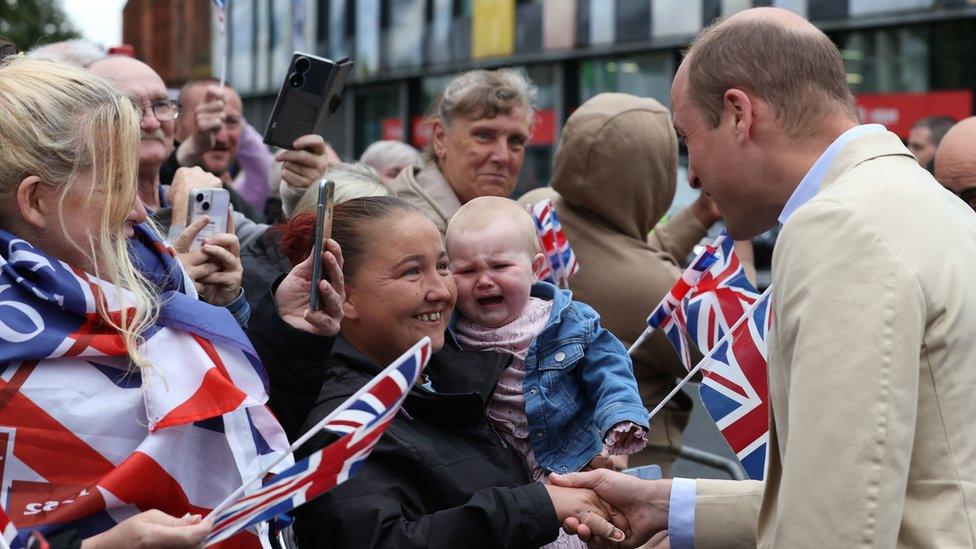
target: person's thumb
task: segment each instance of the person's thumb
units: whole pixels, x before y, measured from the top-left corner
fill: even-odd
[[[294,275],[306,280],[311,280],[313,269],[313,260],[314,248],[306,258],[300,263],[294,266],[291,272]],[[317,259],[321,261],[321,258]]]
[[[184,229],[177,237],[173,243],[174,249],[181,253],[185,253],[189,251],[192,243],[199,233],[209,222],[209,216],[205,215],[198,218]]]
[[[617,542],[623,541],[625,537],[624,532],[605,519],[595,512],[588,511],[584,511],[579,518],[580,524],[585,525],[590,529],[592,535],[599,536]]]

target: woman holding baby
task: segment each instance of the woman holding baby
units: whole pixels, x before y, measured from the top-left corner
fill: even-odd
[[[640,447],[646,420],[622,346],[600,327],[596,315],[550,286],[532,285],[539,262],[528,235],[518,229],[526,249],[517,248],[506,263],[505,253],[456,251],[475,262],[488,261],[503,289],[476,304],[489,284],[475,282],[460,299],[455,278],[479,266],[450,262],[437,226],[415,208],[393,197],[370,197],[335,206],[332,236],[342,248],[345,291],[341,328],[330,355],[324,357],[325,338],[290,329],[273,315],[259,315],[251,322],[257,348],[288,349],[286,359],[327,368],[326,380],[307,426],[320,420],[420,338],[430,336],[436,349],[421,384],[413,387],[400,413],[356,476],[298,510],[294,529],[301,546],[376,547],[539,547],[556,540],[562,519],[593,511],[605,516],[612,512],[590,491],[564,489],[539,482],[556,461],[575,471],[601,452],[626,452]],[[521,335],[496,347],[457,343],[481,338],[477,326],[505,333],[514,328]],[[534,454],[516,425],[528,432],[551,436]],[[511,369],[514,363],[529,365],[522,400],[512,389],[523,383]],[[455,335],[450,329],[456,303],[463,308],[467,324]],[[537,335],[553,334],[544,346],[533,345]],[[553,405],[547,398],[562,402],[561,417],[555,417]],[[509,387],[501,403],[495,398],[501,385]],[[550,414],[542,426],[536,425],[536,413]],[[320,438],[309,450],[330,442]],[[263,357],[270,370],[277,365]],[[462,303],[476,303],[466,311]],[[538,382],[536,392],[527,386]]]

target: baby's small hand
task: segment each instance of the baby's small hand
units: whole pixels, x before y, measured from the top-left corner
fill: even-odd
[[[588,465],[583,468],[583,470],[590,470],[602,468],[617,471],[621,471],[627,468],[628,464],[628,456],[624,455],[616,455],[612,456],[601,453],[593,457]]]

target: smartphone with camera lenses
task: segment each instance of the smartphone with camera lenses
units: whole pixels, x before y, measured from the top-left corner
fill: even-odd
[[[197,249],[201,246],[204,239],[213,234],[226,232],[230,205],[230,195],[226,189],[218,188],[196,188],[189,191],[186,223],[187,227],[200,217],[205,215],[209,217],[208,223],[197,235],[191,245],[191,249]]]
[[[346,57],[334,61],[307,53],[295,52],[276,100],[264,136],[264,142],[269,145],[291,149],[296,138],[309,134],[323,135],[328,118],[340,107],[342,89],[354,63]]]

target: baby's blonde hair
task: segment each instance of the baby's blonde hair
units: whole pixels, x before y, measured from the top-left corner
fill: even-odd
[[[502,220],[511,221],[516,227],[519,233],[519,243],[513,243],[521,246],[529,254],[530,258],[541,252],[541,248],[532,217],[526,209],[513,200],[505,198],[492,196],[482,196],[469,201],[456,212],[449,222],[446,234],[446,247],[450,253],[451,240],[461,232],[482,230],[491,227],[493,223]]]
[[[132,313],[124,311],[114,320],[103,302],[96,304],[102,320],[122,334],[127,352],[138,367],[149,366],[140,350],[141,334],[157,318],[158,308],[156,293],[133,265],[123,233],[123,225],[135,198],[140,136],[140,112],[131,99],[113,89],[108,83],[80,67],[44,60],[11,57],[0,63],[0,216],[0,227],[12,228],[11,220],[17,219],[16,194],[21,180],[30,175],[38,177],[45,186],[60,189],[58,214],[61,231],[67,242],[87,257],[97,276],[133,293],[135,297]],[[86,195],[87,205],[97,200],[104,205],[96,229],[82,243],[71,237],[65,227],[65,197],[85,179],[78,176],[88,174],[91,182]],[[90,215],[87,209],[69,213],[73,216]]]

